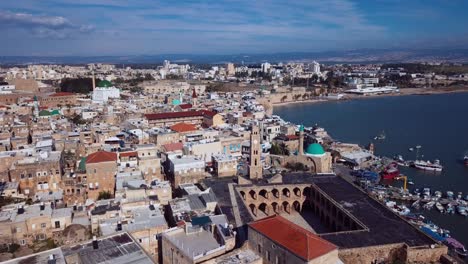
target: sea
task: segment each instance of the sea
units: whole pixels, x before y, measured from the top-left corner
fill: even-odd
[[[325,128],[334,139],[341,142],[354,143],[365,146],[372,142],[375,144],[375,155],[391,157],[398,154],[407,160],[414,160],[418,154],[421,159],[430,160],[439,159],[444,168],[442,172],[438,173],[420,171],[413,168],[400,168],[401,173],[408,176],[415,184],[408,188],[412,190],[427,187],[434,191],[441,191],[445,195],[446,191],[462,192],[463,196],[468,195],[468,168],[462,163],[463,155],[468,152],[468,93],[452,93],[448,94],[395,96],[366,98],[362,99],[313,103],[300,103],[287,105],[275,106],[274,113],[287,121],[306,126],[318,125]],[[451,231],[451,236],[458,240],[468,247],[468,219],[458,214],[451,215],[441,214],[435,208],[430,211],[421,209],[421,213],[440,227]],[[374,140],[374,137],[385,133],[385,140]],[[402,186],[402,181],[394,181],[391,185]],[[422,146],[416,151],[416,145]],[[414,151],[408,149],[413,147]]]

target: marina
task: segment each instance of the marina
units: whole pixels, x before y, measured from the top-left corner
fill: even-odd
[[[468,98],[468,93],[457,95],[437,95],[429,97],[406,96],[368,99],[364,100],[333,102],[305,105],[283,106],[275,109],[274,113],[291,122],[303,122],[303,120],[310,120],[309,126],[317,123],[326,128],[333,137],[339,141],[356,143],[365,147],[372,141],[375,146],[375,154],[383,158],[379,161],[349,172],[353,178],[360,177],[359,184],[376,198],[385,204],[389,202],[401,217],[405,217],[410,222],[422,226],[428,222],[442,230],[448,231],[450,238],[444,237],[444,243],[461,254],[463,249],[453,246],[452,237],[462,245],[468,245],[467,215],[468,187],[468,176],[467,161],[468,140],[460,136],[468,131],[468,125],[449,113],[468,111],[468,106],[465,102]],[[396,163],[399,173],[390,176],[392,169],[388,168],[386,178],[382,180],[382,172],[391,163]],[[416,117],[424,113],[440,123],[436,126]],[[435,165],[437,170],[427,170],[422,167]],[[297,115],[298,112],[307,112],[307,117]],[[384,130],[385,138],[380,140],[380,136]],[[438,105],[438,109],[434,109],[434,105]]]

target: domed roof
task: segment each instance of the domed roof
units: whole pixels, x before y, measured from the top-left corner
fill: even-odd
[[[98,87],[106,87],[106,88],[114,86],[111,84],[112,83],[106,80],[103,80],[98,83]]]
[[[313,143],[308,146],[306,150],[306,154],[311,155],[315,155],[317,156],[326,154],[323,148],[320,144],[316,143]]]

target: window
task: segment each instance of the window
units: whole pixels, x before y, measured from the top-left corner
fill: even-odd
[[[41,228],[46,228],[46,223],[41,223]]]
[[[55,221],[55,228],[60,228],[60,221]]]
[[[261,252],[262,249],[260,244],[258,244],[257,247],[258,254],[259,252],[261,255],[262,250]]]
[[[23,230],[19,227],[16,227],[16,232],[19,233]]]
[[[20,175],[21,179],[24,179],[25,178],[25,174],[23,173]]]
[[[281,260],[279,256],[276,256],[276,261],[275,262],[276,264],[280,264]]]
[[[21,240],[20,241],[20,245],[23,245],[23,247],[26,243],[27,242],[23,239]]]
[[[267,260],[270,261],[270,253],[267,249],[266,254]]]

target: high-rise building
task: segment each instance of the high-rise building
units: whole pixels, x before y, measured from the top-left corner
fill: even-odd
[[[235,74],[235,67],[233,63],[227,63],[226,67],[227,71],[227,75],[230,76],[236,75]]]
[[[314,61],[312,63],[312,69],[313,73],[319,75],[321,73],[320,70],[320,64],[318,62]]]
[[[256,124],[252,125],[250,140],[250,155],[249,174],[249,178],[252,179],[258,179],[262,178],[262,170],[263,168],[261,162],[261,146],[259,128]]]

